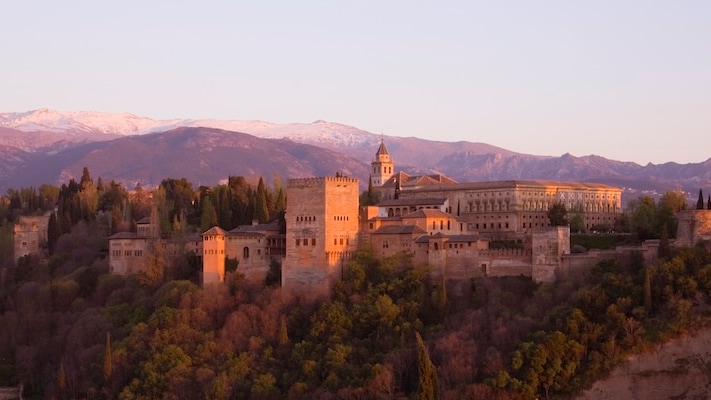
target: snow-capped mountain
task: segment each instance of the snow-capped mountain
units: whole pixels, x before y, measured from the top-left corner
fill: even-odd
[[[8,188],[51,182],[59,185],[69,177],[79,178],[84,165],[106,178],[128,184],[139,182],[154,185],[166,176],[188,176],[201,184],[212,184],[230,174],[253,176],[273,172],[286,177],[326,173],[347,172],[367,183],[369,166],[383,137],[351,126],[319,120],[312,123],[281,124],[262,121],[186,119],[156,120],[127,113],[67,112],[41,109],[22,113],[0,113],[0,192]],[[690,192],[711,186],[711,159],[703,163],[681,165],[674,163],[642,166],[593,156],[575,157],[568,154],[560,157],[521,154],[484,143],[434,141],[410,137],[384,136],[386,145],[398,168],[412,174],[442,173],[462,182],[520,179],[541,179],[607,183],[622,187],[632,193],[682,188]],[[189,147],[190,151],[182,152],[177,146]]]
[[[281,124],[251,120],[178,119],[157,120],[128,113],[109,113],[88,111],[74,112],[65,112],[46,109],[38,109],[33,111],[17,113],[0,113],[0,126],[27,132],[41,131],[72,135],[91,133],[99,133],[111,135],[139,135],[157,132],[162,132],[182,127],[205,127],[245,133],[264,138],[285,138],[304,143],[327,145],[327,147],[353,146],[357,147],[377,143],[379,136],[350,126],[319,120],[312,123],[301,123]]]

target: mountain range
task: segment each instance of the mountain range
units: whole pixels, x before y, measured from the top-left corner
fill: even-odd
[[[597,156],[543,156],[518,153],[488,144],[467,141],[451,142],[378,135],[345,125],[321,120],[310,123],[281,124],[259,121],[192,120],[188,119],[155,120],[126,113],[68,112],[42,109],[21,113],[0,113],[0,190],[45,184],[61,184],[80,177],[83,167],[88,167],[93,177],[119,181],[131,190],[138,182],[145,187],[155,186],[164,178],[186,178],[196,185],[213,186],[233,174],[252,178],[262,176],[269,181],[276,175],[282,178],[332,175],[338,172],[359,178],[366,187],[370,164],[381,139],[385,143],[398,169],[413,174],[444,174],[460,182],[517,179],[536,179],[606,183],[624,188],[627,197],[636,196],[641,192],[660,193],[670,189],[687,191],[693,195],[700,189],[711,188],[711,159],[701,163],[680,164],[672,162],[655,165],[616,161]]]

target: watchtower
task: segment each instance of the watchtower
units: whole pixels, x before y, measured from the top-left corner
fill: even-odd
[[[371,183],[373,187],[378,187],[383,185],[394,173],[394,164],[383,142],[381,139],[381,143],[375,155],[374,159],[371,163]]]
[[[345,263],[351,258],[358,245],[359,188],[357,179],[338,176],[314,178],[289,179],[287,183],[286,238],[286,255],[282,268],[282,287],[287,290],[307,293],[311,296],[327,296],[333,284],[341,279]]]

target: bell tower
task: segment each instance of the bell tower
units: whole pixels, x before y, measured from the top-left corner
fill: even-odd
[[[371,183],[373,187],[378,187],[383,185],[394,173],[394,164],[384,144],[384,140],[382,138],[380,145],[371,164]]]

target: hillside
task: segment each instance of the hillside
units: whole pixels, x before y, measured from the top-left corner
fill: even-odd
[[[36,186],[44,182],[58,184],[80,177],[83,167],[88,167],[92,174],[105,180],[117,180],[132,189],[139,182],[145,187],[157,186],[162,179],[170,177],[179,178],[184,177],[195,184],[212,186],[231,175],[239,175],[251,178],[262,176],[270,180],[276,174],[283,178],[332,175],[337,172],[367,180],[367,167],[364,163],[335,152],[283,139],[262,139],[250,135],[207,128],[179,128],[168,132],[136,136],[129,136],[109,141],[80,144],[54,154],[36,154],[29,155],[18,150],[7,150],[10,155],[16,153],[17,164],[24,164],[23,169],[14,164],[6,167],[12,173],[0,179],[0,187]]]

